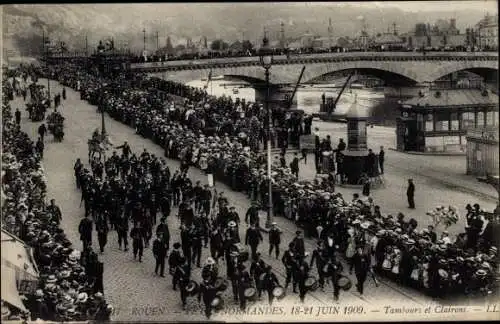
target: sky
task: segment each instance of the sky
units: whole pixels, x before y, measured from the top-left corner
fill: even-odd
[[[376,8],[381,9],[391,7],[399,8],[399,9],[410,12],[425,11],[440,11],[449,10],[454,7],[458,10],[474,8],[475,9],[480,8],[484,8],[485,12],[487,11],[493,14],[498,12],[498,5],[497,1],[491,0],[463,0],[461,1],[387,1],[381,2],[377,1],[369,2],[346,2],[345,5],[358,5],[367,8]],[[310,2],[306,5],[332,5],[332,3],[322,2]],[[298,6],[301,3],[297,3]]]

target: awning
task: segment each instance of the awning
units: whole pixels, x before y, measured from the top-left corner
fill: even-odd
[[[1,268],[2,281],[1,284],[1,300],[17,308],[21,311],[27,311],[21,299],[18,291],[16,285],[16,275],[15,270],[6,266],[2,265]]]
[[[20,284],[24,281],[37,281],[39,277],[39,272],[32,253],[32,249],[16,236],[3,229],[1,230],[1,260],[2,267],[5,266],[14,270],[16,277],[16,281]]]

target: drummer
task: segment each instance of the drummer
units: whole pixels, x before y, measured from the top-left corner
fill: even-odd
[[[323,271],[325,277],[330,278],[332,283],[334,300],[338,301],[339,297],[340,287],[338,282],[340,277],[341,277],[342,267],[341,263],[338,261],[333,262],[330,258],[325,266]]]
[[[202,277],[203,279],[207,279],[211,282],[215,281],[218,275],[218,269],[217,265],[215,261],[212,257],[208,257],[204,266],[202,270]]]
[[[212,302],[216,296],[216,291],[217,293],[216,287],[211,282],[207,280],[203,280],[199,287],[198,300],[199,304],[200,303],[203,296],[203,301],[205,305],[205,314],[208,320],[209,319],[210,319],[212,312]]]
[[[294,247],[293,243],[289,243],[289,249],[285,251],[282,258],[282,262],[285,266],[286,276],[285,289],[287,289],[293,277],[295,283],[295,277],[293,275],[293,271],[295,260]]]
[[[252,284],[250,275],[246,269],[245,265],[243,264],[239,264],[238,269],[235,274],[235,279],[236,277],[238,288],[238,296],[240,304],[240,309],[245,311],[246,307],[246,300],[245,291],[247,288],[251,288]]]
[[[306,290],[305,282],[309,275],[309,271],[310,269],[308,263],[304,260],[308,255],[308,251],[303,255],[298,255],[295,263],[294,270],[294,275],[295,279],[293,285],[293,290],[296,294],[296,287],[298,283],[299,289],[299,295],[301,302],[304,302],[305,296],[307,291]]]
[[[265,272],[266,266],[265,262],[262,260],[260,252],[257,252],[253,259],[253,260],[250,267],[250,274],[253,278],[254,280],[254,284],[257,290],[258,290],[259,298],[261,297],[262,288],[260,284],[260,276]]]
[[[271,307],[274,297],[273,291],[275,287],[280,287],[280,284],[276,276],[272,271],[272,267],[271,265],[267,265],[261,285],[262,290],[263,290],[267,291],[268,295],[269,304]]]
[[[323,268],[325,267],[327,259],[328,259],[327,250],[326,252],[324,241],[321,240],[317,242],[317,247],[313,252],[310,262],[310,267],[312,268],[314,264],[315,263],[316,263],[316,267],[319,278],[319,281],[320,287],[323,291],[324,289],[325,278]]]
[[[178,260],[180,265],[175,269],[174,277],[175,283],[179,285],[182,305],[184,311],[186,307],[186,299],[188,294],[187,287],[190,281],[190,267],[185,257],[181,256]]]

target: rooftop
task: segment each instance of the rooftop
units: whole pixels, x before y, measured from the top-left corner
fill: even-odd
[[[403,40],[399,37],[395,35],[391,34],[384,34],[379,37],[375,38],[375,43],[380,44],[386,44],[403,43]]]
[[[485,105],[498,105],[499,101],[498,96],[490,91],[487,91],[487,96],[483,95],[482,91],[478,89],[454,89],[452,90],[432,90],[424,95],[423,97],[415,97],[405,101],[401,104],[405,105],[425,107],[426,106],[462,106]]]

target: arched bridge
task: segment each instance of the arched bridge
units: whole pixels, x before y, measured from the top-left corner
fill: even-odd
[[[498,73],[498,53],[472,52],[438,52],[431,53],[395,52],[351,52],[347,53],[333,53],[304,55],[292,57],[279,56],[275,57],[271,70],[270,79],[271,84],[294,84],[298,77],[302,66],[306,66],[302,82],[309,82],[324,75],[347,70],[365,70],[370,74],[391,82],[400,83],[411,85],[434,81],[451,73],[465,70],[469,70],[484,77],[491,78],[491,73]],[[170,80],[185,83],[193,80],[207,77],[211,70],[213,75],[222,75],[242,80],[257,85],[265,82],[264,69],[260,66],[259,57],[239,57],[237,58],[229,58],[156,62],[131,64],[132,71],[151,73]]]

